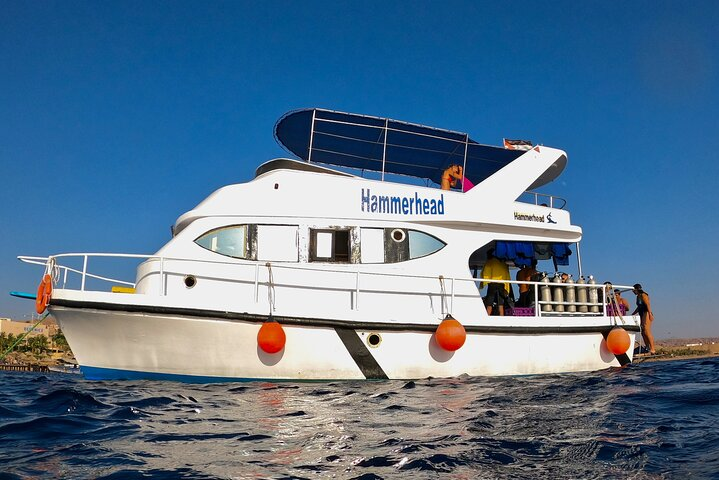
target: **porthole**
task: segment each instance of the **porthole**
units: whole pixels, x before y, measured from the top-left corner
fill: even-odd
[[[398,243],[402,242],[406,239],[406,235],[404,230],[400,229],[396,229],[392,230],[391,235],[392,240]]]
[[[184,277],[184,283],[187,288],[192,288],[196,285],[197,281],[195,276],[191,275],[188,275]]]
[[[374,348],[378,347],[381,343],[382,339],[380,335],[376,333],[370,333],[367,338],[367,342],[370,347]]]

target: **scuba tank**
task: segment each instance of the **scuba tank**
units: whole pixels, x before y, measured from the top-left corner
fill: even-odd
[[[543,284],[540,287],[540,294],[542,302],[551,302],[552,300],[550,288],[549,283],[549,279],[546,273],[547,272],[543,272],[540,282]],[[542,312],[551,312],[553,309],[551,304],[546,303],[541,306]]]
[[[589,303],[591,303],[590,310],[591,313],[599,313],[599,300],[598,289],[590,287],[588,293],[589,299]],[[587,283],[591,285],[596,285],[596,282],[591,274]]]
[[[580,304],[577,310],[581,313],[588,313],[588,305],[580,305],[588,303],[588,297],[587,288],[577,287],[577,302]],[[579,280],[577,281],[577,285],[585,285],[586,283],[584,276],[580,276]]]
[[[564,312],[564,290],[561,284],[561,274],[558,272],[556,272],[552,280],[553,288],[553,301],[557,303],[554,306],[554,310],[557,312]]]
[[[576,300],[576,290],[575,283],[570,273],[566,282],[566,301],[568,305],[567,311],[573,313],[577,311]]]

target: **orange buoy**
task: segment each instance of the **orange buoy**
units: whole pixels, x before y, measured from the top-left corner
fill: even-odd
[[[606,341],[607,348],[610,352],[616,355],[620,355],[626,353],[630,346],[630,337],[626,330],[620,327],[614,327],[607,336]]]
[[[439,325],[435,333],[435,338],[440,347],[448,351],[455,351],[462,347],[466,339],[466,332],[462,324],[450,315],[448,315]]]
[[[267,353],[273,354],[278,352],[284,348],[286,340],[286,335],[281,325],[277,322],[273,320],[269,320],[263,324],[258,332],[257,341],[260,348]]]
[[[52,292],[52,280],[50,274],[45,274],[38,288],[36,299],[36,312],[41,315],[46,309],[49,304],[50,299]]]

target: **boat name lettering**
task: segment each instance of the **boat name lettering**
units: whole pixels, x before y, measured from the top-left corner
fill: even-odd
[[[441,193],[439,199],[421,198],[418,192],[414,192],[414,196],[405,197],[401,196],[372,195],[370,189],[362,189],[361,196],[361,205],[362,211],[374,213],[405,214],[429,215],[444,215],[444,197]]]
[[[517,212],[515,210],[514,215],[515,220],[520,220],[536,222],[545,223],[545,216],[543,215],[530,214]]]

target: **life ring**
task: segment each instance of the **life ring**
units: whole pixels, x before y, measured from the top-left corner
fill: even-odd
[[[49,304],[52,292],[52,280],[50,274],[45,274],[38,288],[36,299],[36,310],[38,314],[42,314],[46,309]]]

